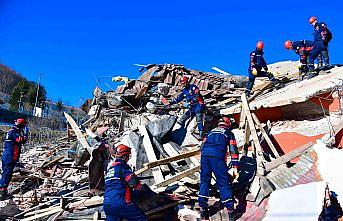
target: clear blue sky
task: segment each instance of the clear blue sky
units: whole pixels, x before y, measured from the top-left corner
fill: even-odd
[[[343,39],[343,1],[271,1],[198,1],[134,1],[104,0],[100,1],[74,0],[32,0],[0,0],[0,62],[9,66],[31,80],[37,80],[39,73],[43,73],[42,81],[48,92],[48,97],[56,100],[60,97],[69,104],[78,106],[81,98],[90,98],[95,84],[94,76],[124,75],[134,79],[139,75],[138,68],[132,64],[165,63],[179,63],[191,68],[210,72],[212,65],[235,74],[246,74],[250,51],[254,49],[256,41],[260,39],[265,40],[265,57],[268,63],[284,60],[299,59],[294,53],[286,51],[283,47],[284,40],[312,39],[312,28],[308,23],[308,18],[313,15],[326,22],[333,33],[334,38],[330,46],[331,63],[342,63]],[[106,80],[101,79],[100,84]],[[102,88],[108,89],[102,84]]]

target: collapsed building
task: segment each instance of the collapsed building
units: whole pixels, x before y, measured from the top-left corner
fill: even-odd
[[[317,219],[324,209],[323,202],[329,201],[339,209],[339,203],[343,202],[342,176],[334,176],[332,170],[343,158],[341,149],[342,145],[343,125],[341,107],[343,83],[343,68],[336,66],[311,79],[299,81],[296,62],[279,62],[269,66],[270,70],[285,83],[285,87],[275,90],[267,80],[263,78],[255,83],[252,96],[247,99],[244,94],[247,78],[238,76],[203,72],[188,69],[181,65],[167,64],[143,66],[141,70],[142,74],[136,81],[117,76],[113,81],[124,81],[125,84],[105,92],[97,87],[94,91],[89,113],[82,125],[77,125],[71,116],[65,115],[74,134],[63,138],[59,142],[35,147],[24,153],[21,175],[14,176],[14,184],[11,191],[15,198],[1,205],[0,215],[9,216],[24,220],[66,220],[75,219],[104,220],[105,216],[101,207],[104,187],[104,168],[118,144],[125,144],[132,147],[132,156],[129,162],[138,176],[152,190],[137,198],[137,204],[147,215],[150,220],[200,220],[197,202],[200,164],[199,159],[201,142],[193,135],[196,128],[195,119],[189,121],[184,129],[176,122],[177,118],[185,109],[176,105],[167,110],[162,107],[183,89],[178,85],[182,75],[189,75],[192,83],[198,86],[207,106],[204,129],[209,130],[214,127],[220,116],[233,116],[240,127],[233,130],[240,150],[240,176],[233,184],[233,190],[237,202],[238,220],[300,220],[310,220]],[[227,215],[220,204],[218,191],[213,180],[211,191],[211,220],[225,220]],[[312,202],[311,206],[301,209],[303,201],[298,199],[301,195]],[[289,211],[290,204],[294,209]]]

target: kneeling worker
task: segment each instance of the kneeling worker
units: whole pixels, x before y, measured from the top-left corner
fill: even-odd
[[[227,151],[228,145],[231,156],[231,161],[234,171],[236,177],[238,173],[239,159],[239,154],[234,135],[230,129],[232,121],[227,117],[223,117],[219,122],[217,127],[210,131],[205,140],[201,150],[201,173],[200,182],[199,201],[199,205],[201,208],[201,215],[203,219],[209,219],[208,203],[210,182],[212,177],[212,173],[214,173],[216,180],[216,185],[220,192],[221,203],[227,208],[230,220],[234,220],[234,200],[232,194],[232,189],[229,177],[227,164],[226,162],[228,150]]]
[[[116,158],[115,160],[109,163],[105,179],[104,209],[107,218],[105,219],[108,221],[120,221],[121,219],[125,219],[129,221],[146,221],[147,219],[144,213],[132,201],[132,190],[142,190],[142,185],[127,163],[129,159],[131,152],[131,148],[122,144],[117,147]]]
[[[294,50],[296,54],[300,55],[300,61],[301,65],[299,69],[300,74],[304,74],[307,75],[307,78],[311,78],[317,75],[317,72],[315,71],[314,62],[315,60],[324,49],[323,50],[323,45],[317,42],[307,40],[293,41],[288,40],[284,42],[284,47],[289,50]]]

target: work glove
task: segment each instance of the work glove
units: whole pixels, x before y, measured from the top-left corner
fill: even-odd
[[[231,176],[233,181],[237,181],[239,177],[239,175],[238,168],[234,167],[231,167],[228,172]]]
[[[256,69],[257,68],[253,68],[252,70],[252,74],[255,76],[257,76],[258,73]]]

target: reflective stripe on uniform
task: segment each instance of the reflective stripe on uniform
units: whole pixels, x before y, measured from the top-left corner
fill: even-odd
[[[222,203],[229,202],[227,201],[232,201],[232,198],[228,198],[227,200],[222,200]]]
[[[105,181],[114,180],[120,180],[120,178],[118,177],[114,177],[112,178],[106,178]]]
[[[198,195],[199,197],[208,198],[209,199],[211,197],[208,196]]]
[[[215,131],[211,131],[209,135],[208,134],[208,138],[211,134],[221,134],[225,136],[227,139],[228,136],[224,133]]]

